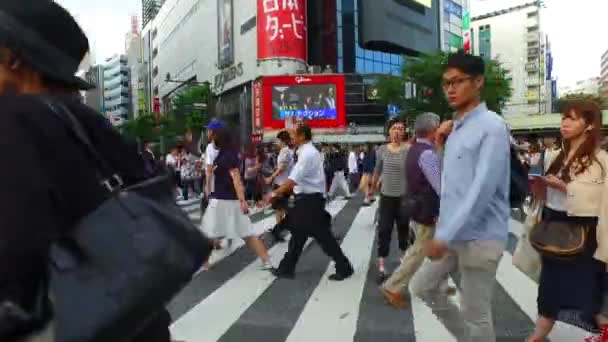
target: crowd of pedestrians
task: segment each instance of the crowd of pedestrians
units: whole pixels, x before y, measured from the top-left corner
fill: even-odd
[[[109,296],[113,307],[102,315],[111,329],[89,314],[80,315],[78,321],[66,322],[62,310],[40,309],[60,302],[57,279],[49,275],[49,269],[69,272],[101,254],[126,251],[95,250],[85,257],[76,243],[92,222],[119,218],[90,216],[116,199],[129,213],[138,211],[128,199],[139,196],[157,212],[174,205],[174,198],[188,200],[191,192],[207,202],[200,228],[209,238],[199,249],[220,249],[241,238],[259,259],[260,268],[279,278],[293,279],[307,239],[312,238],[334,262],[336,272],[329,276],[330,281],[345,281],[356,271],[331,231],[332,220],[325,204],[340,190],[347,199],[360,190],[365,206],[379,197],[377,233],[377,271],[380,290],[388,304],[400,309],[407,308],[408,295],[421,298],[460,342],[495,342],[492,302],[497,270],[508,240],[511,209],[522,205],[515,199],[529,197],[527,205],[540,207],[539,217],[526,236],[542,265],[538,282],[538,320],[528,342],[544,342],[558,320],[567,322],[592,332],[585,342],[608,342],[608,152],[601,149],[601,111],[595,103],[584,100],[571,101],[563,108],[560,137],[515,144],[504,120],[486,106],[482,98],[485,66],[482,58],[458,52],[450,55],[443,69],[442,88],[455,113],[452,120],[443,121],[434,113],[419,114],[414,123],[415,137],[406,141],[404,123],[396,119],[388,125],[388,142],[381,146],[314,146],[312,130],[305,125],[278,133],[275,144],[239,149],[226,123],[215,119],[206,126],[209,143],[199,157],[179,145],[157,160],[151,145],[145,141],[140,151],[120,136],[106,120],[78,100],[77,91],[91,87],[85,81],[74,76],[79,62],[89,49],[88,40],[69,13],[54,2],[4,0],[0,5],[0,106],[3,110],[0,135],[7,167],[1,168],[0,247],[0,340],[14,342],[51,342],[68,328],[87,330],[90,340],[168,342],[170,318],[164,300],[177,293],[160,294],[163,283],[146,290],[156,296]],[[284,241],[291,232],[286,253],[278,265],[271,264],[266,247],[254,231],[249,214],[251,204],[276,210],[275,240]],[[390,273],[385,264],[395,226],[402,263]],[[130,255],[135,263],[159,237],[136,231],[141,246]],[[173,183],[166,189],[154,188],[155,195],[141,192],[149,182],[169,175]],[[148,264],[130,274],[110,269],[122,285],[147,273]],[[449,298],[457,290],[448,286],[448,279],[456,273],[461,302],[458,307]],[[520,166],[525,169],[530,191],[517,188]],[[173,262],[181,253],[175,248],[158,259]],[[174,228],[188,218],[180,216],[165,224]],[[121,307],[146,302],[147,311]],[[77,261],[56,252],[69,249]],[[114,283],[104,283],[118,293],[125,293]],[[98,298],[90,296],[82,299],[96,304]],[[113,172],[110,178],[100,174],[109,169]],[[75,284],[86,280],[75,276]],[[200,267],[210,269],[202,260]],[[84,313],[87,303],[80,303]]]

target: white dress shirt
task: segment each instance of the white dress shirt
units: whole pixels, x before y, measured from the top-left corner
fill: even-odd
[[[214,143],[209,143],[206,148],[205,155],[205,167],[212,166],[214,165],[214,162],[217,157],[219,153],[219,151],[216,147]],[[211,192],[213,193],[215,190],[215,183],[213,179],[213,173],[211,173],[211,176],[205,181],[210,182]]]
[[[354,173],[358,173],[358,162],[356,154],[353,150],[349,153],[348,162],[348,167],[349,173],[353,174]]]
[[[319,152],[313,145],[311,141],[305,144],[300,146],[297,151],[298,159],[288,178],[296,183],[294,190],[294,194],[304,194],[325,193],[326,186],[322,160]]]
[[[282,173],[275,178],[275,185],[281,185],[287,180],[290,173],[293,168],[294,164],[293,151],[288,147],[283,147],[281,150],[277,159],[277,165],[286,164],[286,169]]]

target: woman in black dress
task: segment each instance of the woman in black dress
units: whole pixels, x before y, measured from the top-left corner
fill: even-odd
[[[542,255],[542,269],[540,277],[537,300],[539,316],[534,334],[527,340],[531,342],[541,342],[548,336],[557,320],[565,322],[593,332],[602,331],[601,336],[591,336],[585,341],[594,342],[608,342],[608,320],[602,313],[602,304],[608,247],[607,231],[608,193],[608,153],[599,149],[601,120],[601,112],[598,106],[592,102],[580,100],[569,102],[562,114],[561,132],[564,141],[562,150],[552,161],[545,177],[536,178],[543,190],[535,195],[544,197],[545,203],[542,220],[553,222],[565,222],[589,227],[589,232],[584,251],[573,257],[558,259]]]

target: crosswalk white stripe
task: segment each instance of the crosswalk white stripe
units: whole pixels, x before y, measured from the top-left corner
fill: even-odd
[[[260,271],[261,261],[257,260],[249,265],[201,302],[171,326],[171,332],[175,340],[181,340],[191,342],[207,342],[217,341],[239,318],[272,283],[276,279],[269,272]],[[286,252],[288,244],[282,243],[274,246],[269,252],[273,264],[277,264]],[[327,208],[328,212],[334,217],[348,202],[343,200],[330,203]]]
[[[353,277],[342,282],[330,282],[327,277],[335,271],[333,261],[329,266],[319,284],[315,289],[287,339],[287,342],[302,342],[315,341],[352,342],[356,331],[360,304],[368,272],[375,232],[373,228],[373,214],[376,207],[368,207],[360,210],[342,244],[342,249],[350,260],[355,270]]]

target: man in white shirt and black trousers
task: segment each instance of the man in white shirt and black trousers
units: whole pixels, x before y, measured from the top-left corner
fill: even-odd
[[[271,201],[278,199],[285,195],[290,193],[292,189],[295,196],[295,206],[288,212],[291,228],[292,236],[289,242],[288,249],[278,268],[273,269],[272,272],[276,277],[292,279],[295,277],[295,268],[306,242],[309,237],[314,238],[320,246],[324,253],[331,257],[335,261],[336,273],[328,278],[334,281],[341,281],[353,275],[354,271],[352,265],[343,252],[331,231],[331,216],[325,209],[325,178],[322,161],[318,150],[313,146],[311,129],[307,126],[297,126],[294,139],[297,146],[297,161],[287,181],[271,193]]]

